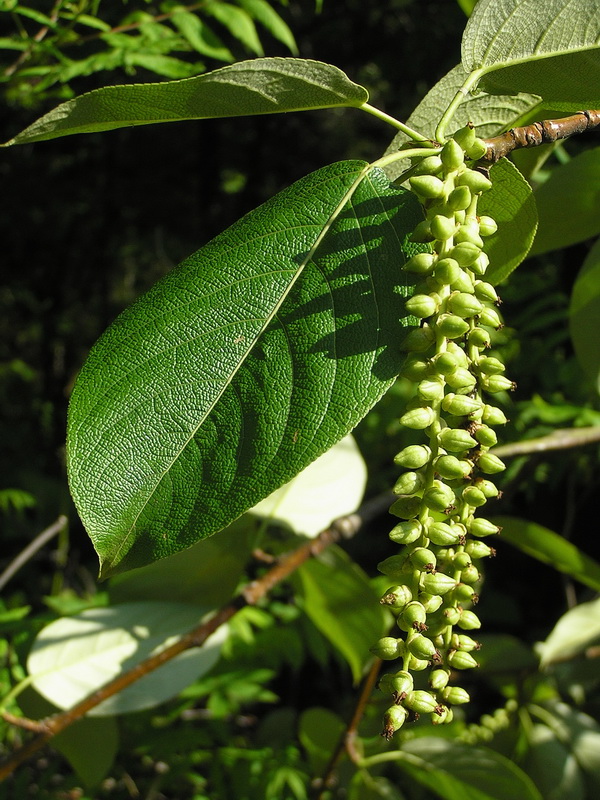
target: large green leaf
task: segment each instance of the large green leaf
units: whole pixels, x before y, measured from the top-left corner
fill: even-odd
[[[8,142],[4,146],[51,139],[71,134],[109,130],[121,127],[182,120],[278,113],[336,107],[360,107],[369,99],[367,90],[352,81],[338,68],[322,62],[290,58],[260,58],[230,65],[202,75],[181,80],[142,84],[118,85],[101,88],[67,101],[43,116]]]
[[[40,694],[59,708],[70,708],[124,671],[132,668],[153,654],[163,649],[200,622],[201,612],[197,606],[162,601],[130,603],[104,608],[89,609],[77,615],[59,619],[44,628],[34,642],[27,664],[33,685]],[[227,627],[223,626],[210,636],[202,647],[187,650],[141,678],[118,694],[108,698],[87,713],[95,717],[130,712],[152,707],[173,697],[201,675],[209,671],[219,659],[221,645],[227,634]]]
[[[532,800],[541,800],[541,796],[533,783],[525,773],[505,757],[489,749],[470,747],[462,743],[435,737],[420,737],[403,744],[402,749],[398,754],[402,759],[398,764],[416,780],[446,800]]]
[[[537,94],[557,109],[596,108],[600,102],[600,0],[514,0],[479,0],[465,29],[462,46],[462,63],[466,71],[477,74],[479,86],[487,91],[506,93],[529,92]]]
[[[485,243],[485,251],[491,260],[485,277],[495,284],[505,279],[525,258],[534,239],[537,227],[537,218],[536,205],[531,187],[513,164],[505,158],[491,168],[490,175],[492,182],[492,188],[481,196],[478,206],[478,213],[491,215],[498,224],[498,232]]]
[[[586,800],[585,788],[581,771],[574,756],[546,725],[536,724],[528,730],[528,749],[525,756],[523,765],[529,775],[543,794],[544,800]]]
[[[574,244],[594,236],[600,233],[600,147],[582,152],[566,163],[553,169],[548,179],[535,192],[539,216],[539,226],[538,233],[532,247],[532,254],[538,254]]]
[[[304,610],[313,623],[343,656],[350,666],[355,684],[361,679],[365,665],[372,657],[368,649],[385,631],[389,624],[389,617],[378,601],[378,597],[365,574],[340,548],[331,547],[318,559],[313,559],[303,564],[293,577],[302,592]]]
[[[522,551],[566,574],[600,592],[600,564],[582,552],[579,548],[554,532],[538,524],[519,518],[505,516],[493,518],[496,525],[502,527],[501,540],[508,542]]]
[[[238,222],[184,262],[116,320],[93,349],[75,385],[70,405],[67,446],[70,485],[78,510],[100,556],[103,576],[149,563],[185,548],[222,528],[288,480],[349,432],[392,383],[402,361],[399,344],[405,319],[401,265],[413,247],[406,240],[423,213],[413,194],[389,185],[382,172],[365,168],[362,162],[343,162],[310,174]]]
[[[475,126],[478,135],[485,138],[491,137],[519,124],[539,106],[540,100],[538,96],[526,93],[501,95],[489,94],[483,90],[467,94],[460,106],[456,110],[446,129],[447,136],[470,122]],[[428,93],[406,121],[408,125],[429,137],[434,137],[437,123],[469,76],[462,65],[457,65],[438,82]],[[406,162],[397,162],[386,167],[386,174],[394,180],[405,168]],[[406,135],[400,132],[395,137],[385,153],[392,153],[408,141]]]
[[[600,240],[598,240],[590,250],[578,275],[573,287],[569,311],[570,316],[569,321],[570,332],[574,348],[579,362],[583,369],[594,382],[600,393],[600,349],[598,345],[600,338]]]

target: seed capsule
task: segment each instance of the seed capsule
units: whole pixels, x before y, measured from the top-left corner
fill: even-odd
[[[390,531],[389,536],[390,540],[399,544],[409,544],[417,540],[422,535],[422,527],[421,523],[414,519],[410,519],[405,522],[400,523],[397,525]],[[417,497],[409,499],[416,500],[420,508],[420,498]]]
[[[482,328],[476,327],[469,332],[467,341],[469,345],[481,349],[489,348],[491,344],[490,334]]]
[[[418,469],[426,465],[429,461],[431,457],[431,449],[424,445],[409,445],[397,454],[394,459],[394,463],[409,469]]]
[[[469,146],[466,150],[468,157],[473,160],[478,160],[482,158],[487,152],[487,146],[484,140],[476,138],[473,144]]]
[[[446,428],[440,432],[439,439],[441,446],[446,450],[453,452],[461,452],[472,449],[477,446],[477,442],[465,429],[458,429]]]
[[[461,269],[458,263],[454,259],[448,258],[443,258],[438,261],[435,266],[434,273],[435,278],[445,285],[453,284],[458,278],[461,273]]]
[[[427,294],[417,294],[406,300],[405,307],[408,312],[413,315],[420,318],[426,318],[433,315],[438,310],[438,304],[434,298]]]
[[[405,520],[410,520],[418,515],[421,509],[421,498],[417,496],[406,496],[404,497],[399,497],[392,505],[389,510],[391,514]]]
[[[378,563],[377,568],[380,572],[395,580],[401,580],[404,574],[408,571],[410,571],[410,565],[406,556],[404,555],[393,555]]]
[[[498,228],[497,224],[493,218],[483,215],[479,217],[480,230],[480,234],[485,237],[488,237],[496,233]]]
[[[457,624],[460,619],[463,612],[461,608],[456,606],[450,606],[444,610],[444,615],[447,625],[453,626]]]
[[[404,264],[403,269],[408,272],[419,275],[425,276],[431,273],[436,262],[436,254],[424,252],[413,256]]]
[[[474,668],[479,666],[478,662],[468,653],[466,651],[456,650],[449,654],[448,659],[448,663],[453,667],[457,669],[467,669]]]
[[[494,393],[502,391],[514,391],[516,387],[515,383],[503,375],[495,374],[484,378],[482,381],[482,386],[487,392]]]
[[[437,691],[442,691],[447,685],[450,677],[450,673],[447,669],[440,668],[433,670],[428,681],[431,688]]]
[[[456,581],[451,577],[440,572],[434,573],[425,573],[421,576],[420,583],[421,586],[424,591],[431,594],[443,595],[452,590],[456,585]]]
[[[432,408],[428,406],[411,409],[404,414],[403,414],[399,421],[402,426],[416,430],[422,430],[430,426],[436,418],[436,414]]]
[[[409,471],[403,474],[396,482],[393,488],[393,492],[398,495],[405,495],[414,494],[424,488],[426,482],[425,477],[421,472]]]
[[[482,421],[490,425],[495,425],[504,424],[508,421],[501,409],[487,404],[483,405]]]
[[[446,687],[442,692],[442,698],[448,703],[452,705],[457,705],[467,703],[470,701],[470,695],[461,687],[454,686],[452,687]]]
[[[435,655],[436,649],[432,641],[422,634],[415,634],[406,644],[406,645],[410,653],[420,660],[425,660],[430,661]]]
[[[441,158],[436,155],[428,156],[420,160],[414,171],[416,175],[426,174],[429,175],[435,175],[442,171],[443,165]]]
[[[447,201],[448,207],[453,211],[468,210],[472,200],[471,190],[466,186],[457,186],[449,195]]]
[[[492,308],[488,307],[484,307],[479,317],[480,324],[491,328],[498,329],[502,327],[502,322],[498,313]]]
[[[392,660],[401,656],[404,652],[404,643],[401,639],[397,639],[392,637],[382,637],[370,648],[370,652],[382,660]]]
[[[427,613],[423,605],[417,601],[411,601],[405,608],[402,613],[402,621],[406,627],[406,631],[412,628],[419,629],[420,627],[425,625],[427,618]]]
[[[430,225],[428,220],[424,220],[417,224],[410,237],[410,240],[415,243],[428,243],[433,241],[435,237],[431,234]],[[404,268],[406,269],[406,264]]]
[[[464,463],[455,456],[451,455],[444,455],[437,458],[435,464],[435,470],[444,480],[458,480],[464,478],[469,471],[468,469],[466,474],[464,468]],[[440,544],[446,545],[450,543],[449,541],[441,543]]]
[[[462,267],[470,267],[478,257],[481,251],[479,247],[469,242],[461,242],[453,247],[449,255]]]
[[[481,280],[477,280],[474,285],[474,290],[475,294],[481,301],[497,303],[499,299],[495,289],[491,284]]]
[[[414,690],[409,692],[403,702],[404,705],[416,713],[432,713],[438,704],[436,698],[429,692],[421,690]]]
[[[447,302],[448,308],[452,313],[464,318],[472,317],[478,314],[482,311],[483,307],[482,303],[475,297],[471,294],[462,292],[456,292],[451,294]]]
[[[433,217],[430,222],[430,228],[431,232],[435,238],[440,241],[445,241],[451,238],[457,230],[457,226],[453,218],[451,218],[438,214]]]
[[[441,375],[446,376],[454,371],[459,365],[457,357],[453,354],[447,351],[437,355],[432,359],[431,364],[432,369],[438,374]]]
[[[451,314],[441,314],[438,319],[435,327],[438,333],[447,338],[452,339],[462,336],[469,330],[469,323],[457,315]]]
[[[447,546],[452,544],[456,544],[460,541],[461,535],[461,529],[443,522],[433,522],[427,529],[427,537],[435,544],[441,546]]]
[[[471,391],[475,386],[477,382],[477,378],[466,368],[459,367],[453,372],[446,376],[446,383],[452,388],[456,390],[462,390]]]
[[[449,509],[453,508],[456,501],[455,493],[447,486],[438,481],[434,485],[425,491],[423,495],[423,503],[432,510],[443,513],[447,513]]]
[[[428,568],[435,569],[436,561],[436,555],[429,548],[419,547],[413,550],[410,555],[410,560],[415,568],[421,570]]]
[[[469,532],[472,536],[483,537],[500,533],[500,528],[485,518],[479,517],[475,517],[466,524]]]
[[[455,139],[449,139],[444,145],[440,154],[441,160],[446,172],[454,172],[458,170],[463,166],[465,154],[463,150]]]
[[[474,559],[478,559],[491,556],[495,554],[495,550],[479,540],[470,540],[465,547],[465,551]]]
[[[461,649],[470,652],[474,650],[478,650],[481,648],[481,644],[467,635],[461,634],[457,636],[458,645],[457,649]]]
[[[412,593],[408,586],[402,585],[396,585],[387,589],[387,590],[380,600],[380,604],[385,605],[397,610],[403,609],[412,599]]]
[[[487,474],[494,474],[502,471],[506,469],[506,466],[503,461],[491,453],[488,452],[482,453],[477,461],[477,465],[481,471]]]
[[[444,384],[442,381],[435,379],[424,380],[419,383],[417,390],[419,396],[425,403],[432,403],[440,401],[444,395]]]
[[[381,735],[388,741],[392,738],[395,732],[400,729],[406,720],[409,713],[407,709],[402,706],[395,705],[392,706],[385,712],[384,717],[383,730]]]
[[[474,485],[483,492],[486,498],[490,499],[498,497],[499,491],[497,486],[491,481],[479,478],[475,481]]]
[[[483,506],[487,501],[487,499],[482,491],[474,486],[467,486],[463,491],[461,496],[464,503],[476,508]]]
[[[471,564],[470,566],[464,568],[461,572],[461,582],[466,583],[464,584],[472,585],[476,583],[481,579],[481,575],[475,566]]]
[[[471,560],[468,554],[463,551],[458,551],[452,559],[452,566],[454,569],[463,570],[470,566],[471,566]]]
[[[451,284],[451,288],[456,291],[469,293],[473,293],[474,287],[473,280],[467,271],[461,268],[457,277]]]
[[[400,346],[402,350],[407,352],[424,353],[435,343],[435,332],[429,326],[425,325],[411,330],[405,337]]]
[[[413,690],[414,683],[412,675],[407,671],[401,670],[391,677],[391,690],[400,695],[407,693]]]
[[[410,178],[409,183],[414,192],[424,199],[433,199],[441,197],[444,193],[445,189],[443,181],[432,175],[418,175]]]
[[[442,408],[449,413],[458,416],[465,416],[473,413],[481,409],[482,405],[481,400],[464,395],[449,393],[444,398],[442,402]]]
[[[484,357],[479,360],[477,366],[479,371],[486,375],[495,375],[503,373],[505,370],[505,366],[499,359],[492,357]]]
[[[440,608],[443,603],[443,598],[439,595],[434,595],[424,592],[420,592],[418,596],[419,600],[422,604],[428,614],[432,614]]]
[[[475,130],[472,124],[468,123],[466,126],[458,130],[453,134],[453,138],[461,147],[465,151],[476,143],[476,135]]]
[[[419,355],[411,353],[406,358],[400,372],[401,376],[411,381],[416,383],[423,379],[430,374],[431,367],[429,360],[423,358]]]
[[[479,194],[490,189],[492,185],[491,181],[480,172],[476,170],[467,169],[458,176],[455,183],[459,186],[468,186],[471,191],[475,194]]]
[[[470,630],[479,629],[481,626],[481,622],[475,613],[465,608],[461,613],[459,618],[456,623],[462,630]]]

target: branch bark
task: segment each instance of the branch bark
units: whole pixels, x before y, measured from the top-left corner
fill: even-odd
[[[488,146],[488,150],[482,161],[492,163],[496,162],[516,149],[534,147],[544,144],[552,143],[575,134],[580,134],[600,127],[600,110],[586,110],[563,118],[536,122],[526,126],[513,128],[501,135],[485,140]]]
[[[330,527],[283,558],[262,577],[249,583],[232,601],[221,608],[207,621],[190,631],[173,644],[120,675],[67,711],[61,712],[38,722],[33,721],[19,725],[38,731],[36,736],[12,754],[0,768],[0,782],[9,776],[21,764],[27,760],[53,738],[107,698],[116,694],[186,650],[201,646],[211,634],[231,618],[243,607],[255,604],[264,597],[279,583],[287,578],[307,560],[320,554],[331,545],[345,539],[350,539],[368,522],[387,510],[395,496],[386,492],[365,503],[354,513],[334,521]]]

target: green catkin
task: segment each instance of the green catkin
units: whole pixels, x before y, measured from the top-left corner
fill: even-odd
[[[489,451],[498,441],[493,427],[507,422],[503,412],[492,404],[494,392],[514,389],[499,358],[489,355],[490,331],[502,327],[496,290],[484,278],[490,261],[483,251],[484,239],[494,235],[498,226],[489,215],[477,216],[477,200],[492,184],[485,173],[467,165],[486,153],[486,147],[469,124],[446,143],[438,156],[423,158],[409,183],[423,203],[427,216],[412,235],[413,242],[430,243],[431,252],[416,255],[404,266],[419,286],[405,307],[423,322],[407,336],[401,346],[408,355],[401,374],[416,384],[416,394],[399,422],[421,434],[423,443],[406,446],[394,459],[403,470],[394,488],[398,498],[390,510],[402,520],[391,530],[389,539],[403,548],[378,566],[394,583],[380,600],[397,616],[396,636],[383,637],[371,650],[385,660],[401,659],[401,670],[384,675],[378,688],[391,694],[394,705],[385,714],[383,735],[388,739],[406,722],[425,712],[436,726],[453,720],[452,706],[469,702],[469,695],[463,688],[448,683],[456,671],[476,668],[479,644],[471,636],[482,624],[470,607],[476,600],[480,580],[479,561],[496,553],[483,539],[501,530],[479,514],[479,509],[499,495],[492,476],[504,469],[504,463]],[[430,669],[429,691],[413,691],[411,672]]]

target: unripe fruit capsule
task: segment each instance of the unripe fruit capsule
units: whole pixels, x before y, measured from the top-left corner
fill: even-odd
[[[490,189],[492,185],[490,180],[480,172],[476,170],[467,169],[459,175],[456,180],[456,185],[461,186],[468,186],[471,191],[475,194],[479,194]]]
[[[417,496],[406,496],[398,498],[389,509],[390,513],[404,520],[410,520],[418,515],[421,509],[421,498]]]
[[[397,610],[402,610],[412,599],[412,593],[409,587],[402,585],[394,585],[396,586],[389,587],[380,600],[380,604],[385,605]]]
[[[408,630],[416,626],[420,626],[425,625],[427,618],[427,613],[423,605],[417,601],[411,601],[405,608],[402,613],[402,622],[406,625]]]
[[[452,626],[456,625],[460,618],[462,613],[465,613],[459,607],[455,606],[450,606],[444,610],[444,616],[446,620],[447,624]]]
[[[443,603],[443,598],[439,595],[434,595],[424,592],[420,592],[418,596],[419,601],[421,602],[428,614],[432,614],[440,608]]]
[[[405,307],[408,312],[413,315],[420,318],[426,318],[433,315],[438,310],[438,304],[434,298],[427,294],[417,294],[408,299],[405,304]]]
[[[479,478],[475,482],[475,486],[482,491],[486,498],[490,499],[498,497],[499,491],[496,485],[491,481]]]
[[[491,344],[490,334],[482,328],[476,327],[469,332],[467,341],[469,345],[482,349],[489,348]]]
[[[479,629],[481,626],[481,622],[475,613],[467,609],[461,610],[460,616],[456,623],[462,630],[470,630]]]
[[[485,518],[477,517],[469,521],[467,525],[468,530],[471,535],[479,537],[484,537],[497,534],[500,532],[500,528]]]
[[[414,494],[424,488],[426,482],[425,477],[422,473],[414,471],[409,471],[400,476],[393,488],[393,492],[398,495],[405,495]]]
[[[459,603],[467,602],[471,600],[475,592],[472,586],[465,583],[461,581],[456,586],[452,593],[452,598],[454,602]]]
[[[458,186],[448,195],[447,204],[453,211],[465,210],[470,206],[472,199],[471,190],[465,186]]]
[[[446,383],[452,388],[456,390],[466,389],[471,390],[475,385],[477,381],[476,377],[467,369],[462,367],[459,367],[448,375],[446,377]]]
[[[439,486],[434,486],[426,490],[423,495],[423,503],[432,510],[442,513],[446,513],[448,509],[453,508],[456,501],[455,493],[446,485],[437,482]]]
[[[487,152],[487,146],[484,140],[476,138],[473,144],[469,146],[466,150],[468,157],[473,160],[478,160],[482,158]]]
[[[421,576],[420,583],[421,586],[424,591],[431,594],[443,595],[452,590],[456,585],[456,581],[451,577],[440,572],[434,573],[426,573]]]
[[[450,252],[449,256],[458,262],[461,267],[467,267],[471,266],[481,253],[480,248],[469,242],[461,242],[453,247]]]
[[[461,572],[461,582],[467,584],[471,585],[477,583],[481,579],[481,575],[475,566],[471,564],[467,567],[464,568]]]
[[[479,216],[480,234],[481,236],[486,237],[493,235],[497,232],[497,224],[494,219],[485,215]]]
[[[418,469],[424,466],[429,462],[431,455],[431,449],[424,445],[409,445],[397,454],[394,459],[394,463],[409,469]]]
[[[458,429],[446,428],[441,431],[439,435],[439,440],[442,447],[451,452],[461,452],[472,449],[477,446],[477,442],[465,429]]]
[[[488,307],[484,307],[479,317],[479,321],[481,325],[484,325],[495,329],[499,329],[503,324],[498,313],[492,308]]]
[[[411,655],[408,667],[411,671],[422,671],[429,668],[430,664],[430,660],[426,659],[421,659],[413,655]]]
[[[491,375],[502,374],[505,370],[505,366],[499,359],[492,357],[482,357],[477,364],[478,369],[482,374]]]
[[[406,644],[408,651],[418,659],[430,661],[435,655],[436,649],[432,641],[421,634],[415,634]]]
[[[443,181],[432,175],[418,175],[410,178],[409,183],[413,191],[421,197],[425,199],[433,199],[441,197],[444,193],[445,189]]]
[[[424,252],[413,256],[404,264],[403,269],[408,272],[422,276],[426,276],[432,272],[437,259],[436,255],[432,253]]]
[[[389,536],[390,540],[399,544],[409,544],[417,540],[422,534],[422,527],[421,523],[414,519],[410,519],[405,522],[400,523],[397,525],[390,531]],[[417,500],[420,507],[420,498],[409,498],[412,500]]]
[[[503,471],[506,467],[503,461],[493,454],[491,453],[482,453],[477,462],[479,469],[486,474],[494,474]]]
[[[391,689],[399,695],[412,691],[414,684],[412,675],[407,671],[402,670],[391,676]]]
[[[446,523],[438,522],[433,522],[427,529],[427,537],[436,545],[445,547],[452,544],[456,544],[460,541],[461,535],[461,530],[454,527]]]
[[[406,352],[424,353],[432,347],[435,342],[435,333],[431,327],[425,325],[411,330],[404,339],[400,345],[400,349]]]
[[[410,237],[410,241],[417,243],[428,243],[434,240],[435,237],[431,234],[430,225],[428,220],[424,220],[416,225]]]
[[[444,383],[440,380],[433,379],[431,380],[424,380],[419,383],[417,390],[419,396],[425,403],[431,403],[440,401],[444,395]]]
[[[494,550],[483,542],[476,540],[470,540],[465,547],[465,551],[474,559],[478,559],[492,556],[495,552]]]
[[[475,245],[479,248],[483,248],[484,244],[479,232],[479,227],[477,221],[471,221],[462,225],[461,225],[456,235],[455,240],[457,243],[468,242]],[[461,189],[465,189],[468,187],[458,187]]]
[[[404,705],[416,713],[432,713],[438,704],[436,698],[429,692],[421,690],[417,690],[409,692],[403,702]]]
[[[445,702],[455,705],[464,704],[470,702],[470,697],[466,690],[460,687],[455,686],[451,687],[446,687],[441,694]]]
[[[507,378],[503,375],[495,374],[483,379],[482,386],[487,392],[496,393],[502,391],[514,391],[516,388],[516,383]]]
[[[450,673],[447,669],[439,668],[432,671],[430,675],[429,684],[431,688],[437,691],[442,691],[447,685],[450,677]]]
[[[482,421],[490,425],[495,425],[504,424],[508,421],[503,411],[499,408],[486,404],[483,406]]]
[[[469,368],[470,364],[469,360],[463,348],[457,343],[453,341],[447,342],[447,352],[451,353],[456,357],[458,361],[458,365],[462,367]]]
[[[423,430],[431,425],[436,417],[434,410],[429,406],[412,409],[403,414],[399,421],[405,427],[416,430]]]
[[[377,568],[380,572],[396,580],[401,580],[404,575],[411,570],[411,566],[406,555],[393,555],[378,563]]]
[[[486,253],[482,252],[475,260],[470,266],[470,270],[477,275],[482,276],[485,274],[489,265],[489,258]]]
[[[457,315],[451,314],[442,314],[438,319],[435,327],[439,334],[450,339],[458,338],[466,333],[469,329],[469,323]]]
[[[407,719],[409,713],[407,709],[402,706],[394,705],[387,710],[384,717],[382,736],[389,741],[397,730],[399,730]]]
[[[471,123],[469,123],[464,127],[456,131],[453,135],[454,140],[458,143],[463,150],[467,152],[467,148],[472,147],[475,143],[477,137],[476,136],[475,130]]]
[[[448,258],[443,258],[436,263],[434,273],[435,278],[445,285],[449,285],[455,282],[458,278],[461,272],[461,269],[459,265],[454,259]]]
[[[459,273],[455,280],[452,281],[451,286],[452,290],[459,291],[469,293],[473,293],[473,280],[467,272],[461,268]]]
[[[452,560],[452,566],[454,569],[463,570],[470,566],[471,566],[471,560],[469,555],[464,551],[460,551],[455,554]]]
[[[443,165],[441,158],[436,155],[428,156],[420,160],[414,170],[415,175],[435,175],[442,171]]]
[[[436,240],[445,241],[452,237],[457,230],[457,226],[453,218],[451,218],[438,214],[433,217],[430,222],[430,229]]]
[[[461,634],[457,636],[458,642],[458,649],[464,650],[469,652],[480,649],[481,645],[480,643],[465,634]]]
[[[446,172],[454,172],[463,166],[465,155],[463,149],[455,139],[449,139],[444,145],[440,154],[441,160]]]
[[[429,548],[419,547],[413,550],[410,555],[410,559],[413,565],[417,569],[422,570],[426,568],[435,568],[436,562],[436,556]]]
[[[472,317],[478,314],[482,311],[483,307],[482,303],[475,297],[471,294],[462,292],[455,292],[450,295],[447,304],[448,308],[452,313],[464,318]]]
[[[431,716],[430,718],[433,725],[437,725],[448,724],[453,720],[453,711],[452,709],[442,705],[441,704]]]
[[[485,302],[490,302],[497,303],[499,299],[495,288],[488,282],[477,280],[474,285],[474,291],[476,296],[481,300]]]
[[[370,647],[370,652],[382,660],[392,660],[401,656],[404,652],[404,643],[401,639],[397,639],[392,637],[383,637]]]
[[[478,667],[478,663],[467,651],[457,650],[449,654],[448,658],[448,662],[453,668],[460,669],[466,669]]]
[[[467,486],[463,491],[461,496],[464,503],[476,508],[484,505],[487,501],[487,499],[482,491],[474,486]]]
[[[446,376],[454,371],[459,365],[458,360],[455,355],[447,351],[435,356],[430,363],[431,363],[431,367],[437,374]]]
[[[481,409],[482,403],[478,399],[463,395],[452,393],[448,393],[442,402],[442,408],[449,413],[458,416],[465,416],[473,413]]]
[[[400,371],[401,376],[415,383],[416,383],[428,376],[431,371],[431,365],[429,360],[423,358],[419,355],[410,353],[407,357]]]

